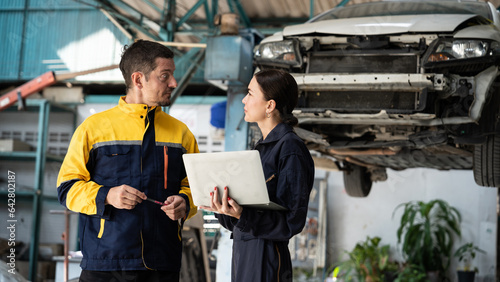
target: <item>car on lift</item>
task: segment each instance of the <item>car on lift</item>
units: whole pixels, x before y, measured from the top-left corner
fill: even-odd
[[[387,180],[387,169],[400,170],[420,167],[444,170],[472,170],[476,183],[481,186],[500,187],[500,20],[498,11],[491,3],[485,2],[439,0],[435,1],[381,1],[337,7],[318,15],[305,23],[286,27],[281,31],[262,40],[254,49],[254,63],[257,69],[277,68],[286,70],[294,76],[299,86],[299,104],[294,113],[299,119],[298,133],[311,148],[332,159],[343,172],[345,189],[350,196],[365,197],[369,194],[373,182]]]

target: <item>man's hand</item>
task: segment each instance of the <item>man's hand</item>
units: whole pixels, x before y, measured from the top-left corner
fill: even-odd
[[[119,185],[121,186],[116,186],[110,189],[106,197],[105,203],[111,205],[116,208],[121,209],[132,209],[139,203],[140,203],[147,198],[145,194],[134,188],[130,186],[126,185]]]
[[[165,205],[161,207],[161,208],[170,219],[175,221],[176,220],[183,218],[186,216],[186,202],[184,198],[180,196],[176,195],[168,197],[165,201]]]

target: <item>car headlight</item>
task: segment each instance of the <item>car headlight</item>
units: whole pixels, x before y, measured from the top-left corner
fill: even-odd
[[[498,55],[500,50],[498,42],[494,42],[483,40],[464,40],[440,40],[435,44],[433,44],[432,51],[428,56],[426,62],[439,62],[455,60],[460,59],[464,59],[477,58],[495,55]]]
[[[254,51],[254,58],[258,63],[265,62],[282,65],[300,66],[302,60],[300,55],[298,45],[299,47],[298,41],[292,40],[286,40],[284,41],[263,43],[257,46]]]

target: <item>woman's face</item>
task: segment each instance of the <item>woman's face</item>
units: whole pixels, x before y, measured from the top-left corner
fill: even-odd
[[[254,76],[248,86],[248,91],[247,95],[243,98],[242,102],[245,106],[244,107],[245,117],[245,121],[250,122],[258,122],[264,120],[266,117],[266,111],[269,101],[266,101],[263,94],[260,86],[257,82],[256,78]]]

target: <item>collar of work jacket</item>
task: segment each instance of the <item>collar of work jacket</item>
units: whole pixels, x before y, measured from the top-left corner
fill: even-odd
[[[143,114],[147,114],[150,110],[155,112],[161,111],[161,107],[159,106],[149,107],[145,104],[130,104],[125,101],[126,96],[121,96],[119,102],[118,107],[126,114],[139,117],[144,118]]]
[[[264,144],[269,143],[276,142],[281,139],[284,135],[290,132],[293,132],[293,128],[291,126],[284,123],[280,123],[274,127],[265,139],[262,138],[257,142],[255,146],[259,145],[260,144]]]

